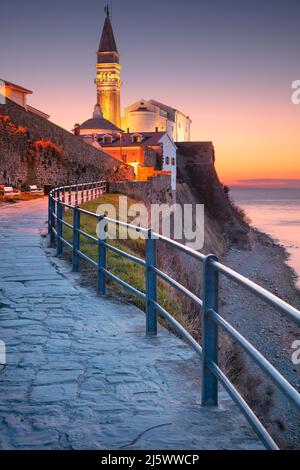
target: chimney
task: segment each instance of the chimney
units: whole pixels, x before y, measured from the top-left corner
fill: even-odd
[[[80,124],[78,123],[77,122],[74,126],[74,134],[75,136],[79,136],[80,134]]]

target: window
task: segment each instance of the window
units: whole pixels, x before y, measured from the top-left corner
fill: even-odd
[[[102,138],[103,144],[111,144],[112,142],[112,137],[111,135],[110,135],[103,136],[103,140]]]
[[[142,136],[138,134],[134,134],[132,137],[132,143],[141,143],[142,141]]]
[[[172,164],[171,162],[172,166],[176,166],[175,165],[176,162],[174,156],[172,159]]]
[[[170,158],[167,156],[165,159],[165,164],[168,165],[170,164]]]

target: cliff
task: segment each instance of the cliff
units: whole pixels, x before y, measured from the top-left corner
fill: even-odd
[[[210,142],[190,142],[188,143],[176,143],[178,149],[177,156],[178,184],[178,195],[182,192],[184,186],[187,185],[192,194],[196,203],[205,205],[206,214],[218,225],[220,231],[226,240],[244,249],[249,249],[251,246],[251,234],[249,226],[243,217],[242,213],[230,200],[217,174],[215,167],[215,156],[213,144]]]
[[[5,184],[9,177],[13,186],[20,187],[32,184],[56,186],[105,179],[109,181],[116,180],[133,180],[133,168],[122,165],[119,161],[82,141],[77,137],[51,122],[25,109],[17,104],[7,99],[6,105],[0,105],[0,183]]]
[[[117,183],[109,185],[111,191],[125,194],[139,201],[143,201],[146,205],[167,203],[171,205],[176,202],[181,205],[188,204],[203,204],[205,208],[205,232],[203,253],[213,253],[221,257],[229,243],[243,249],[251,249],[252,237],[250,227],[244,219],[244,214],[230,200],[227,193],[219,179],[215,167],[215,156],[212,142],[192,142],[190,143],[176,143],[178,148],[177,157],[177,192],[172,192],[170,186],[170,178],[164,174],[146,182],[124,183]]]

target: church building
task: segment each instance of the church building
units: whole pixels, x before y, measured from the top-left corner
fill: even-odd
[[[134,167],[136,179],[140,181],[161,174],[170,174],[172,190],[176,190],[176,170],[177,166],[176,155],[177,148],[175,142],[184,142],[190,140],[190,131],[191,121],[189,117],[176,109],[154,100],[140,100],[127,107],[121,121],[121,73],[120,56],[115,39],[110,17],[109,7],[105,6],[106,15],[100,42],[97,53],[96,76],[95,82],[97,93],[97,100],[92,117],[81,124],[75,124],[74,133],[82,138],[88,143],[103,150],[121,161]]]
[[[112,122],[115,126],[120,127],[121,125],[121,108],[120,101],[121,77],[120,79],[121,68],[119,61],[120,55],[118,51],[113,31],[109,14],[109,8],[107,5],[105,8],[106,13],[106,17],[100,42],[97,54],[97,63],[96,65],[97,73],[95,82],[97,87],[97,103],[101,106],[103,115],[104,118]]]
[[[141,132],[145,131],[150,132],[166,132],[174,142],[183,142],[190,141],[190,133],[191,121],[189,117],[185,115],[180,111],[167,105],[161,103],[152,99],[149,100],[142,99],[125,108],[125,113],[122,119],[122,128],[127,130],[127,132],[133,131],[137,132]]]

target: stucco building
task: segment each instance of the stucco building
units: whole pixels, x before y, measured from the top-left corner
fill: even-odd
[[[153,132],[131,133],[120,133],[106,133],[98,136],[98,142],[102,150],[119,160],[134,167],[136,179],[140,181],[161,173],[169,174],[171,177],[171,184],[172,190],[176,190],[176,152],[177,148],[166,132]]]
[[[29,105],[27,101],[29,95],[33,94],[33,91],[11,82],[0,79],[1,86],[0,91],[1,94],[8,98],[12,101],[21,106],[26,110],[38,115],[48,120],[50,117],[49,115]]]
[[[153,99],[149,100],[142,99],[125,108],[125,113],[122,119],[122,128],[128,132],[166,132],[173,141],[181,142],[190,141],[190,134],[191,122],[190,118],[178,110],[154,100]]]
[[[80,124],[75,124],[74,129],[74,134],[82,137],[85,142],[90,144],[98,148],[98,136],[102,134],[109,133],[122,132],[122,130],[115,125],[110,121],[104,118],[100,104],[96,104],[94,108],[93,117]]]

